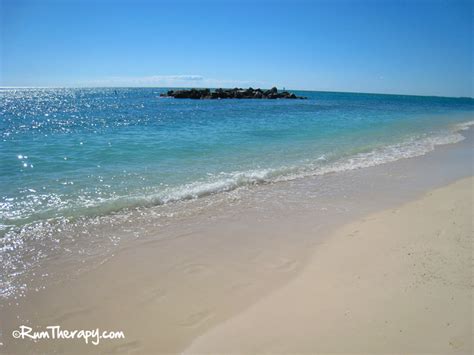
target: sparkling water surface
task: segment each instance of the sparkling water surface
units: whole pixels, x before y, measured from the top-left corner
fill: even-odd
[[[97,88],[93,89],[0,89],[0,215],[1,233],[31,223],[57,217],[97,216],[131,207],[156,205],[230,190],[244,185],[291,178],[334,170],[362,167],[424,153],[437,144],[457,140],[455,125],[467,121],[474,108],[474,100],[467,98],[451,98],[316,92],[295,92],[310,98],[306,100],[181,100],[158,97],[164,89],[146,88]]]
[[[68,277],[86,267],[92,267],[98,258],[107,258],[123,238],[156,237],[163,225],[177,222],[175,215],[191,215],[196,211],[208,210],[227,191],[233,196],[244,192],[260,200],[272,198],[256,185],[366,167],[425,154],[441,144],[456,143],[464,138],[459,132],[473,123],[474,99],[318,92],[296,92],[309,100],[183,100],[158,97],[166,89],[146,88],[96,88],[92,89],[0,89],[0,299],[20,296],[33,284],[44,288],[43,278],[52,276],[40,270],[47,263],[59,263],[54,278]]]

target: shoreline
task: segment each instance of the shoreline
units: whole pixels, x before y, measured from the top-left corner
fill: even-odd
[[[474,282],[472,267],[473,220],[474,176],[428,192],[425,196],[396,208],[379,212],[343,226],[330,236],[324,244],[317,248],[308,264],[298,276],[282,288],[256,303],[244,312],[210,330],[198,338],[185,350],[185,354],[314,353],[450,353],[471,354],[473,349],[473,337],[472,302]]]
[[[466,138],[461,133],[469,130],[474,124],[473,118],[469,113],[457,114],[469,120],[463,122],[453,123],[439,131],[423,135],[408,137],[398,142],[385,145],[351,155],[338,157],[323,165],[327,160],[324,154],[306,165],[284,166],[276,168],[266,168],[226,173],[216,180],[203,180],[176,186],[165,194],[135,195],[128,197],[120,197],[116,200],[110,200],[102,206],[97,206],[95,211],[84,211],[85,215],[77,215],[72,211],[65,215],[49,218],[45,216],[38,220],[27,220],[24,224],[3,226],[2,234],[6,228],[33,229],[37,223],[46,225],[60,223],[65,219],[69,221],[105,218],[115,214],[129,213],[136,209],[158,208],[163,207],[173,210],[173,204],[192,202],[202,198],[210,198],[223,193],[231,193],[242,188],[251,188],[259,186],[309,178],[388,164],[404,159],[421,157],[442,146],[459,143]],[[441,113],[441,117],[446,115]]]
[[[5,254],[4,267],[19,275],[23,272],[22,255],[16,255],[15,249],[25,249],[25,264],[41,265],[43,258],[56,259],[65,253],[71,254],[80,252],[86,260],[81,262],[88,265],[100,254],[104,257],[133,243],[138,239],[156,238],[156,225],[161,229],[173,229],[172,225],[181,223],[181,215],[186,220],[203,214],[220,215],[222,206],[225,210],[236,201],[248,200],[251,208],[259,204],[258,198],[251,197],[252,193],[266,200],[265,193],[274,189],[281,191],[274,195],[289,195],[284,190],[287,186],[304,185],[306,181],[323,180],[334,175],[350,175],[352,171],[369,168],[384,169],[383,166],[414,158],[421,158],[439,149],[462,142],[467,136],[472,135],[471,127],[474,123],[471,117],[462,115],[469,121],[454,124],[438,133],[385,146],[379,150],[373,150],[335,161],[318,167],[314,166],[309,169],[258,170],[241,173],[231,174],[221,181],[202,183],[177,190],[167,197],[171,201],[155,204],[157,196],[153,195],[142,198],[143,207],[120,208],[107,214],[59,217],[41,222],[32,222],[4,235],[4,248],[14,252]],[[7,298],[15,295],[15,283],[21,280],[7,281],[2,287],[0,297]],[[134,228],[138,224],[142,231],[127,235],[124,231]],[[74,236],[80,236],[85,234],[90,235],[92,239],[80,242]],[[44,240],[38,239],[36,235],[48,235]],[[40,258],[34,255],[38,249],[42,251]],[[19,288],[20,296],[24,294],[24,288]],[[56,243],[57,238],[61,239],[61,243]],[[309,188],[314,189],[314,185],[310,184]],[[84,265],[78,265],[82,271]],[[203,212],[208,207],[210,212]]]
[[[29,292],[17,302],[8,301],[0,303],[1,310],[5,315],[7,330],[2,329],[2,333],[7,335],[20,323],[42,326],[59,321],[66,329],[98,327],[109,330],[125,330],[126,340],[101,344],[99,350],[115,352],[128,351],[149,351],[165,353],[175,353],[185,349],[196,337],[243,312],[257,302],[284,287],[304,270],[314,251],[324,244],[336,228],[374,212],[401,205],[422,195],[429,190],[472,175],[472,167],[466,166],[466,159],[472,158],[473,129],[463,132],[467,139],[457,144],[442,146],[423,156],[339,174],[291,181],[284,184],[267,186],[240,199],[231,195],[221,201],[221,216],[215,216],[204,210],[181,225],[160,230],[160,238],[147,238],[123,246],[109,258],[98,258],[92,268],[83,270],[77,274],[68,263],[50,263],[41,269],[53,275],[60,269],[65,275],[74,274],[71,282],[62,277],[57,277],[43,290]],[[30,351],[52,351],[46,343],[11,342],[4,334],[2,342],[9,347]],[[56,351],[95,352],[97,348],[74,342],[58,342],[53,344]],[[157,234],[156,226],[148,231]],[[333,192],[330,188],[338,186],[339,190]],[[161,334],[155,334],[158,326]],[[441,168],[443,173],[435,173]]]

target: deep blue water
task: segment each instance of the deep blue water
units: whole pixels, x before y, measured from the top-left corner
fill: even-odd
[[[101,215],[126,208],[159,204],[231,190],[240,186],[372,165],[425,153],[438,144],[454,142],[462,138],[456,132],[474,111],[474,99],[317,92],[295,92],[310,98],[306,100],[184,100],[159,98],[160,88],[134,88],[98,89],[0,89],[0,222],[2,234],[13,228],[56,217]]]

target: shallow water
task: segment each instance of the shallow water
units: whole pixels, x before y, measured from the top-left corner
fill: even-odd
[[[474,110],[474,100],[427,97],[305,92],[310,100],[230,100],[208,101],[179,100],[159,98],[160,89],[39,89],[4,90],[0,92],[1,107],[0,196],[1,223],[4,229],[54,217],[102,215],[129,207],[148,206],[230,190],[243,185],[291,178],[306,174],[371,165],[430,151],[435,144],[456,141],[460,137],[452,134],[453,124],[466,121],[463,114]]]
[[[239,204],[241,192],[250,193],[257,199],[278,199],[278,189],[254,189],[253,185],[289,181],[303,177],[367,167],[425,154],[439,145],[461,141],[463,129],[469,125],[474,107],[473,99],[311,92],[296,92],[309,100],[242,100],[196,101],[159,98],[159,89],[1,89],[0,94],[1,110],[0,175],[1,251],[2,276],[1,293],[7,296],[28,285],[16,282],[21,275],[56,257],[78,259],[96,255],[107,255],[127,234],[139,238],[187,216],[199,213],[220,202],[219,192],[226,194],[225,205]],[[318,187],[317,196],[331,195],[344,187],[325,183]],[[192,203],[197,197],[203,197],[202,202]]]

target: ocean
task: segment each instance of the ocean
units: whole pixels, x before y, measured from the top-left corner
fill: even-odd
[[[63,242],[64,230],[80,221],[80,227],[96,224],[99,218],[124,218],[130,211],[171,205],[184,201],[216,196],[221,193],[312,176],[368,167],[425,154],[439,145],[460,142],[464,137],[459,133],[473,123],[474,99],[349,93],[294,91],[297,95],[306,96],[308,100],[195,100],[164,98],[158,96],[167,89],[145,88],[11,89],[3,88],[0,92],[0,261],[3,268],[0,283],[0,295],[7,296],[19,287],[14,283],[16,276],[52,256],[47,252]]]

